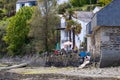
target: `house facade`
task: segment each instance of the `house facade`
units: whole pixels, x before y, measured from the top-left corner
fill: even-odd
[[[68,2],[70,0],[57,0],[57,4],[62,4]]]
[[[119,16],[120,12],[120,7],[119,3],[120,5],[120,0],[113,0],[111,3],[96,13],[92,19],[88,26],[89,26],[88,29],[88,33],[92,35],[90,36],[91,40],[91,44],[92,46],[91,45],[92,58],[96,61],[94,62],[98,62],[99,67],[103,67],[112,66],[120,65],[120,14]],[[92,31],[92,33],[89,33],[89,31]]]
[[[89,21],[90,23],[92,16],[93,18],[93,13],[91,12],[82,11],[78,11],[76,12],[75,13],[75,17],[72,17],[72,20],[76,21],[77,23],[81,24],[82,30],[81,28],[81,33],[76,35],[75,36],[75,47],[76,45],[79,50],[81,46],[80,46],[82,43],[82,41],[83,43],[86,36],[86,26],[88,23]],[[61,28],[63,28],[65,29],[62,29],[60,35],[61,35],[60,39],[60,43],[61,49],[64,48],[64,42],[69,41],[69,34],[67,30],[66,32],[66,22],[64,17],[62,17],[61,20]],[[71,31],[71,37],[73,37],[73,36],[73,34]],[[71,42],[72,41],[73,43],[73,38],[72,38]],[[74,46],[71,46],[71,50],[72,48]]]
[[[76,44],[78,48],[81,49],[79,48],[83,46],[81,46],[84,41],[85,43],[86,35],[86,26],[91,20],[91,19],[93,16],[94,15],[93,12],[83,11],[76,11],[75,14],[77,15],[75,19],[74,17],[73,20],[79,23],[80,25],[81,23],[82,30],[81,28],[81,33],[77,35],[75,35],[79,37],[79,41],[76,41]],[[76,38],[76,40],[77,40],[77,39]],[[78,47],[78,46],[79,46],[80,47]]]
[[[21,7],[26,6],[31,6],[29,7],[37,5],[37,0],[18,0],[16,3],[16,13]],[[70,0],[57,0],[57,4],[62,4],[69,1]]]
[[[65,29],[66,27],[66,23],[65,19],[61,14],[61,21],[60,28],[61,26],[60,35],[60,47],[61,49],[64,48],[64,42],[67,42],[69,40],[68,33]]]
[[[37,0],[18,0],[16,3],[16,13],[21,7],[26,6],[35,6],[37,4]]]

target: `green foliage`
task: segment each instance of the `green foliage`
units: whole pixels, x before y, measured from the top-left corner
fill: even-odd
[[[82,29],[81,24],[76,24],[75,30],[75,34],[80,34]]]
[[[0,20],[1,20],[3,16],[3,12],[0,8]]]
[[[67,11],[65,10],[71,7],[70,4],[66,3],[59,5],[58,8],[58,13],[61,14],[65,13]]]
[[[75,21],[71,20],[67,20],[66,22],[67,22],[66,30],[68,30],[68,31],[72,29],[72,27],[70,26],[75,25]]]
[[[7,28],[8,20],[10,19],[5,19],[1,21],[0,22],[0,56],[6,55],[4,54],[8,51],[6,50],[7,46],[6,43],[2,40],[4,39],[2,39],[6,32],[5,31],[6,26]]]
[[[97,0],[70,0],[70,3],[75,7],[80,7],[87,4],[97,4]]]
[[[70,0],[70,3],[65,3],[58,6],[58,13],[60,14],[64,14],[67,10],[71,9],[73,11],[91,11],[97,6],[101,6],[101,4],[98,4],[98,0]]]
[[[9,18],[5,17],[1,20],[0,21],[0,29],[3,30],[7,27],[9,20]]]
[[[97,4],[97,1],[99,0],[89,0],[89,4]]]
[[[57,16],[55,6],[50,6],[49,4],[47,5],[44,4],[42,8],[44,9],[40,10],[39,7],[38,5],[35,9],[35,11],[32,17],[32,18],[29,23],[30,23],[31,26],[29,36],[33,38],[32,44],[34,44],[35,50],[38,52],[44,51],[48,51],[54,48],[55,47],[56,39],[56,30],[55,30],[58,25],[58,24],[60,21],[59,22],[59,17]],[[42,10],[46,11],[43,13],[45,15],[42,15],[41,11],[42,12],[43,12]],[[49,6],[49,9],[48,7],[46,8],[45,6]],[[47,11],[49,12],[46,12]]]
[[[86,4],[87,4],[91,3],[87,0],[70,0],[70,3],[75,7],[80,7]]]
[[[29,32],[29,26],[27,25],[27,21],[31,18],[33,10],[32,12],[32,9],[29,7],[24,7],[20,9],[19,12],[17,12],[15,16],[10,19],[8,27],[6,28],[6,32],[7,32],[3,39],[4,39],[7,44],[9,45],[7,49],[8,49],[8,51],[12,53],[13,56],[16,52],[16,54],[20,54],[21,51],[23,46],[25,45],[27,41],[25,40],[27,40],[27,36]]]
[[[82,28],[81,25],[81,24],[74,22],[76,21],[71,20],[67,20],[67,23],[66,30],[68,30],[68,31],[73,29],[74,27],[75,31],[75,34],[79,34],[80,33]]]
[[[99,3],[103,5],[104,6],[109,4],[112,0],[99,0]]]
[[[0,10],[2,10],[2,15],[0,12],[0,18],[1,20],[4,16],[8,16],[9,17],[15,15],[16,10],[15,12],[16,6],[16,1],[18,0],[0,0]]]
[[[79,0],[70,0],[70,2],[74,7],[78,7],[82,6],[81,1]]]
[[[0,8],[0,14],[1,16],[1,12],[2,14],[3,12]]]

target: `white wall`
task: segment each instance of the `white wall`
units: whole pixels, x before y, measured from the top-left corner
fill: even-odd
[[[16,6],[16,12],[21,8],[21,4],[19,3],[17,3]]]
[[[80,35],[79,33],[77,37],[76,35],[76,44],[78,48],[80,48],[80,44],[84,41],[84,37],[86,37],[86,26],[88,23],[89,22],[84,22],[80,20],[73,18],[73,20],[81,24],[82,29]],[[78,39],[79,36],[79,41]]]
[[[60,33],[61,38],[60,39],[60,45],[61,49],[65,47],[64,46],[63,44],[64,42],[62,41],[68,40],[68,37],[65,36],[66,33],[65,30],[61,30]],[[65,28],[66,26],[65,22],[65,18],[63,17],[61,17],[61,28]]]
[[[30,4],[31,3],[27,2],[26,1],[25,6],[30,6]]]
[[[70,0],[57,0],[57,4],[62,4],[69,1]]]
[[[85,35],[86,37],[86,25],[89,23],[81,21],[77,19],[73,18],[73,20],[81,24],[82,29],[80,34],[76,35],[75,36],[75,43],[78,48],[80,48],[81,41],[82,43],[84,40]],[[68,39],[69,41],[69,37],[65,37],[65,31],[63,30],[61,30],[61,41],[60,44],[62,49],[64,47],[62,41],[63,40],[67,40]],[[61,27],[63,28],[67,27],[65,25],[65,20],[63,16],[61,19]],[[72,33],[71,36],[72,38]]]
[[[20,10],[19,9],[23,6],[21,5],[24,4],[24,6],[31,6],[29,2],[27,2],[25,3],[16,3],[16,12]]]

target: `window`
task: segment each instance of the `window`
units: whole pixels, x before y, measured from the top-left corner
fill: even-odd
[[[24,4],[21,5],[22,7],[26,5]]]
[[[36,4],[35,0],[34,2],[33,0],[31,3],[30,1],[30,6],[35,6]]]

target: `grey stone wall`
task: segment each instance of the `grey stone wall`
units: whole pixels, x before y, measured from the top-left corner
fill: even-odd
[[[100,48],[101,36],[100,38],[101,34],[101,29],[100,29],[96,32],[95,39],[95,51],[96,57],[96,61],[99,61],[100,59]]]
[[[101,29],[100,29],[96,31],[95,30],[93,36],[92,36],[91,40],[92,46],[91,44],[92,48],[91,54],[92,52],[91,57],[95,62],[99,62],[100,61],[100,57],[101,53],[100,52],[101,50],[100,49],[101,35]]]
[[[93,48],[92,57],[94,58],[95,62],[100,62],[100,65],[98,66],[102,67],[115,66],[120,65],[120,27],[100,27],[99,29],[95,31],[93,36],[94,36],[92,39],[93,45],[92,43]]]
[[[120,27],[102,27],[101,30],[101,58],[100,67],[115,66],[120,65]]]

